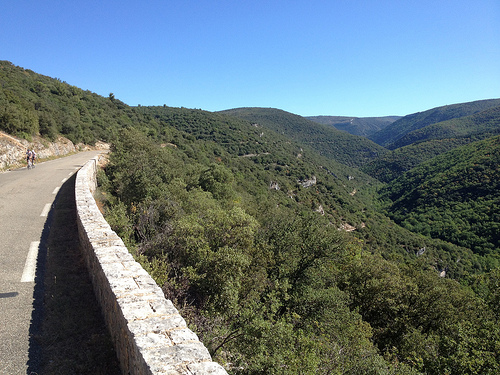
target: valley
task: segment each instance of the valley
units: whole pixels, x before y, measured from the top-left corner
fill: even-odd
[[[500,251],[498,237],[500,230],[500,99],[450,105],[404,116],[351,121],[356,127],[350,135],[347,125],[352,119],[327,116],[308,118],[273,108],[237,108],[219,112],[161,106],[128,106],[111,94],[106,98],[6,62],[0,62],[0,130],[29,144],[38,136],[50,141],[62,135],[76,144],[111,143],[110,163],[99,173],[99,197],[107,220],[180,311],[217,361],[233,374],[283,373],[292,374],[368,373],[381,374],[492,374],[500,371],[500,309]]]

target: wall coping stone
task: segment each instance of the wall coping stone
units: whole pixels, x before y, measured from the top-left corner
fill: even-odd
[[[88,161],[77,173],[75,191],[79,235],[92,283],[108,329],[110,333],[124,374],[139,375],[200,375],[204,374],[219,375],[227,375],[226,371],[220,364],[213,362],[209,353],[196,334],[188,328],[185,321],[170,300],[166,299],[161,289],[139,263],[135,261],[121,239],[111,228],[99,210],[93,196],[97,186],[96,176],[99,156]]]

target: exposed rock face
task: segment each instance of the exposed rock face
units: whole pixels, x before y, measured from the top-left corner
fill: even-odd
[[[280,187],[278,183],[273,181],[272,180],[269,186],[269,189],[274,190],[278,190],[276,191],[280,190]]]
[[[19,167],[25,164],[26,152],[28,148],[35,150],[38,159],[44,159],[52,157],[62,156],[74,152],[83,151],[92,147],[81,144],[75,146],[71,141],[63,137],[59,137],[55,142],[50,142],[39,137],[33,137],[33,140],[30,142],[24,139],[17,138],[0,131],[0,171]],[[92,148],[105,149],[109,148],[109,145],[101,143]]]
[[[316,211],[314,212],[316,212],[320,213],[323,217],[325,214],[325,212],[323,206],[320,204],[318,208],[314,210]]]
[[[340,225],[339,230],[343,230],[347,232],[351,232],[357,229],[353,226],[347,223],[344,223]]]
[[[300,184],[305,188],[307,188],[316,185],[317,181],[316,176],[312,176],[312,178],[300,181],[296,181]]]

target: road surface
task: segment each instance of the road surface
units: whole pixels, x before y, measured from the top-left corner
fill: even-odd
[[[40,350],[34,337],[40,322],[43,300],[40,296],[43,282],[44,248],[49,226],[48,216],[59,188],[72,175],[88,160],[100,153],[99,151],[90,151],[38,164],[34,169],[28,170],[24,168],[0,174],[0,374],[28,374],[37,372],[40,360]]]

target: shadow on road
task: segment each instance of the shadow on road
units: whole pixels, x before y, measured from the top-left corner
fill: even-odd
[[[95,297],[79,243],[76,216],[74,190],[76,174],[63,184],[50,211],[41,236],[35,283],[33,309],[30,330],[30,339],[28,369],[28,374],[117,374],[121,373],[111,340],[106,330],[103,318]]]

